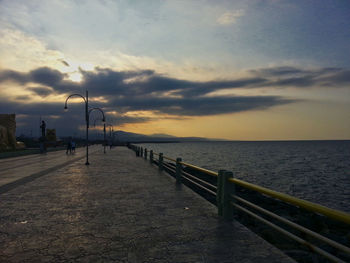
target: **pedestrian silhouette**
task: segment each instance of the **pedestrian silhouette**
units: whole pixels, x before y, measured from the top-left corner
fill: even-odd
[[[73,153],[75,153],[76,143],[73,141],[71,141],[71,148]]]
[[[67,153],[68,155],[68,151],[71,155],[72,151],[72,140],[70,137],[67,145],[66,155]]]

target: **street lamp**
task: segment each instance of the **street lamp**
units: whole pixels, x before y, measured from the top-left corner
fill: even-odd
[[[103,117],[102,120],[103,123],[105,123],[106,119],[105,121],[105,116],[103,110],[97,107],[96,107],[89,109],[88,114],[88,120],[89,122],[89,117],[92,111],[97,110],[101,112]]]
[[[103,128],[104,134],[104,153],[106,153],[106,148],[105,150],[106,146],[106,124],[104,120],[104,130]],[[95,119],[94,123],[94,127],[95,127],[96,121],[99,120],[103,121],[103,119]]]
[[[113,125],[109,123],[105,124],[110,127],[110,137],[111,137],[113,129]]]
[[[112,146],[113,142],[112,135],[113,129],[113,125],[109,123],[105,124],[110,127],[110,131],[109,129],[110,133],[109,131],[110,143],[110,149]]]
[[[80,94],[72,94],[68,96],[65,102],[65,106],[64,109],[66,110],[68,109],[67,104],[68,100],[72,97],[80,97],[84,100],[85,104],[85,112],[86,130],[86,161],[85,165],[89,165],[88,156],[89,151],[88,149],[89,141],[88,137],[89,121],[89,117],[90,113],[94,110],[98,110],[102,113],[103,117],[103,122],[105,122],[105,117],[103,111],[99,108],[93,108],[89,110],[88,101],[88,92],[86,89],[86,95],[85,97]]]

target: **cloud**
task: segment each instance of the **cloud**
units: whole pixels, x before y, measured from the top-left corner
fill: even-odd
[[[118,72],[113,70],[97,68],[94,72],[87,71],[83,71],[83,81],[81,85],[91,90],[95,90],[98,86],[98,92],[107,95],[112,95],[117,93],[118,95],[131,97],[138,96],[148,96],[152,93],[156,93],[160,94],[170,92],[177,96],[188,97],[195,97],[202,96],[217,90],[231,88],[236,88],[255,87],[266,82],[266,79],[259,77],[254,77],[231,80],[201,81],[193,81],[178,79],[158,74],[151,70],[131,71]]]
[[[51,69],[47,67],[43,67],[34,70],[30,72],[29,77],[30,77],[30,81],[33,82],[50,86],[53,86],[57,84],[57,83],[61,83],[65,75],[60,72],[57,70]]]
[[[30,96],[26,95],[22,95],[14,97],[17,99],[15,100],[24,100],[22,101],[30,100]]]
[[[221,96],[215,95],[217,91],[231,89],[256,89],[270,87],[280,88],[289,87],[300,88],[339,87],[349,87],[350,81],[350,70],[341,68],[306,69],[294,67],[274,67],[250,70],[248,76],[244,78],[206,81],[192,81],[165,76],[151,70],[118,71],[107,68],[96,68],[92,71],[79,70],[82,75],[82,81],[78,83],[66,79],[66,74],[48,67],[42,67],[26,72],[21,72],[10,70],[0,70],[0,83],[10,81],[19,83],[24,89],[44,98],[50,95],[63,96],[73,93],[79,93],[83,90],[88,89],[91,100],[89,105],[100,107],[106,112],[113,112],[117,114],[107,114],[107,118],[117,120],[119,124],[130,123],[146,122],[159,118],[180,118],[215,115],[267,109],[276,106],[296,102],[296,99],[279,96]],[[69,122],[71,127],[65,127],[66,131],[75,129],[84,124],[83,112],[85,106],[81,103],[69,103],[70,119],[66,124],[60,119],[65,118],[63,112],[63,103],[33,103],[27,93],[10,99],[1,99],[0,111],[35,116],[45,115],[50,120],[58,125],[67,125]],[[130,115],[129,113],[142,111],[153,113],[149,115]],[[53,119],[49,116],[62,116],[62,118]],[[90,118],[99,117],[94,115]]]
[[[48,48],[42,37],[38,38],[21,30],[16,29],[12,26],[9,27],[7,24],[1,23],[0,30],[0,49],[1,65],[6,65],[7,68],[22,70],[29,70],[39,66],[40,65],[48,65],[52,67],[61,67],[61,61],[64,56],[62,52],[55,49]],[[12,12],[8,13],[4,13],[4,8],[2,14],[11,18],[15,14]],[[18,16],[23,18],[23,12]],[[30,26],[33,26],[33,23],[29,23]],[[26,25],[25,28],[29,28]],[[22,4],[17,3],[21,6]],[[0,17],[4,17],[0,15]]]
[[[59,93],[69,92],[78,90],[81,87],[76,83],[65,79],[67,75],[57,70],[46,67],[41,67],[30,71],[26,73],[10,70],[6,70],[0,71],[0,82],[11,81],[21,84],[33,83],[48,86],[55,90]]]
[[[321,86],[338,87],[348,86],[350,83],[350,70],[341,68],[304,69],[293,67],[278,67],[249,70],[250,76],[243,78],[223,80],[201,81],[192,81],[174,78],[159,74],[152,70],[117,71],[107,68],[97,68],[93,71],[85,71],[81,69],[82,79],[80,83],[74,82],[66,79],[67,75],[57,70],[46,67],[42,67],[30,71],[26,73],[9,70],[0,71],[0,82],[11,81],[24,85],[33,83],[43,87],[37,88],[28,87],[28,89],[40,96],[48,96],[50,93],[55,94],[63,94],[81,91],[87,89],[93,94],[98,97],[104,97],[111,101],[115,98],[120,98],[127,99],[136,97],[151,98],[166,97],[173,96],[183,98],[198,98],[220,90],[241,88],[248,89],[255,88],[276,87],[313,88]]]
[[[273,67],[269,68],[255,69],[249,71],[255,75],[270,76],[283,76],[287,75],[304,74],[310,73],[310,71],[305,70],[294,67],[288,66],[282,66],[278,67]]]
[[[46,97],[53,93],[53,89],[49,87],[31,87],[27,88],[27,89],[38,95],[42,97]]]
[[[11,70],[2,70],[4,71],[0,71],[0,82],[11,81],[13,81],[22,84],[26,83],[29,81],[28,76],[28,74],[15,71]]]
[[[349,87],[350,83],[350,70],[342,68],[329,68],[309,69],[305,69],[293,67],[272,67],[270,68],[266,68],[250,70],[249,72],[254,75],[258,77],[263,77],[269,80],[262,84],[262,86],[280,87],[281,88],[285,87],[304,88],[311,88],[320,87],[324,86],[338,88],[345,87]]]
[[[330,86],[334,84],[335,83],[339,85],[345,85],[349,86],[350,84],[350,70],[339,70],[341,69],[334,70],[334,68],[332,74],[327,75],[320,78],[320,81],[322,81],[324,86]]]
[[[146,98],[141,97],[125,99],[115,99],[110,103],[121,112],[136,111],[140,110],[157,111],[164,114],[188,116],[204,116],[239,112],[253,110],[260,110],[275,106],[294,102],[294,100],[286,99],[276,96],[239,96],[223,97],[220,96],[216,97],[171,98],[156,98],[152,97]]]
[[[239,10],[238,10],[226,12],[220,16],[217,20],[217,22],[221,25],[228,25],[236,23],[238,18],[244,15],[245,11],[241,9]]]
[[[69,67],[70,66],[69,63],[64,60],[61,60],[62,64],[65,66]]]

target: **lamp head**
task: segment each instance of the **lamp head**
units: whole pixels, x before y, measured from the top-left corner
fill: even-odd
[[[102,122],[106,123],[104,122],[106,122],[105,117],[103,117]]]
[[[68,109],[67,105],[65,105],[64,110],[65,111],[69,110]]]

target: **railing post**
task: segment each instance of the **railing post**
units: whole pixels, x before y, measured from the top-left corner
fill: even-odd
[[[140,150],[140,156],[143,157],[143,147],[141,147]]]
[[[176,182],[177,184],[181,184],[182,182],[182,166],[181,164],[182,160],[181,158],[177,158],[176,161]]]
[[[135,147],[135,151],[137,158],[139,155],[139,147]]]
[[[233,207],[230,202],[231,202],[231,194],[234,194],[234,185],[228,181],[229,178],[233,178],[233,173],[229,171],[223,170],[219,170],[219,173],[217,189],[217,198],[218,214],[219,216],[223,216],[224,218],[229,220],[233,219]]]
[[[161,172],[163,169],[163,153],[159,153],[159,159],[158,163],[159,169]]]
[[[150,150],[150,162],[152,165],[153,161],[153,150]]]
[[[147,148],[145,148],[144,154],[144,158],[147,159]]]

